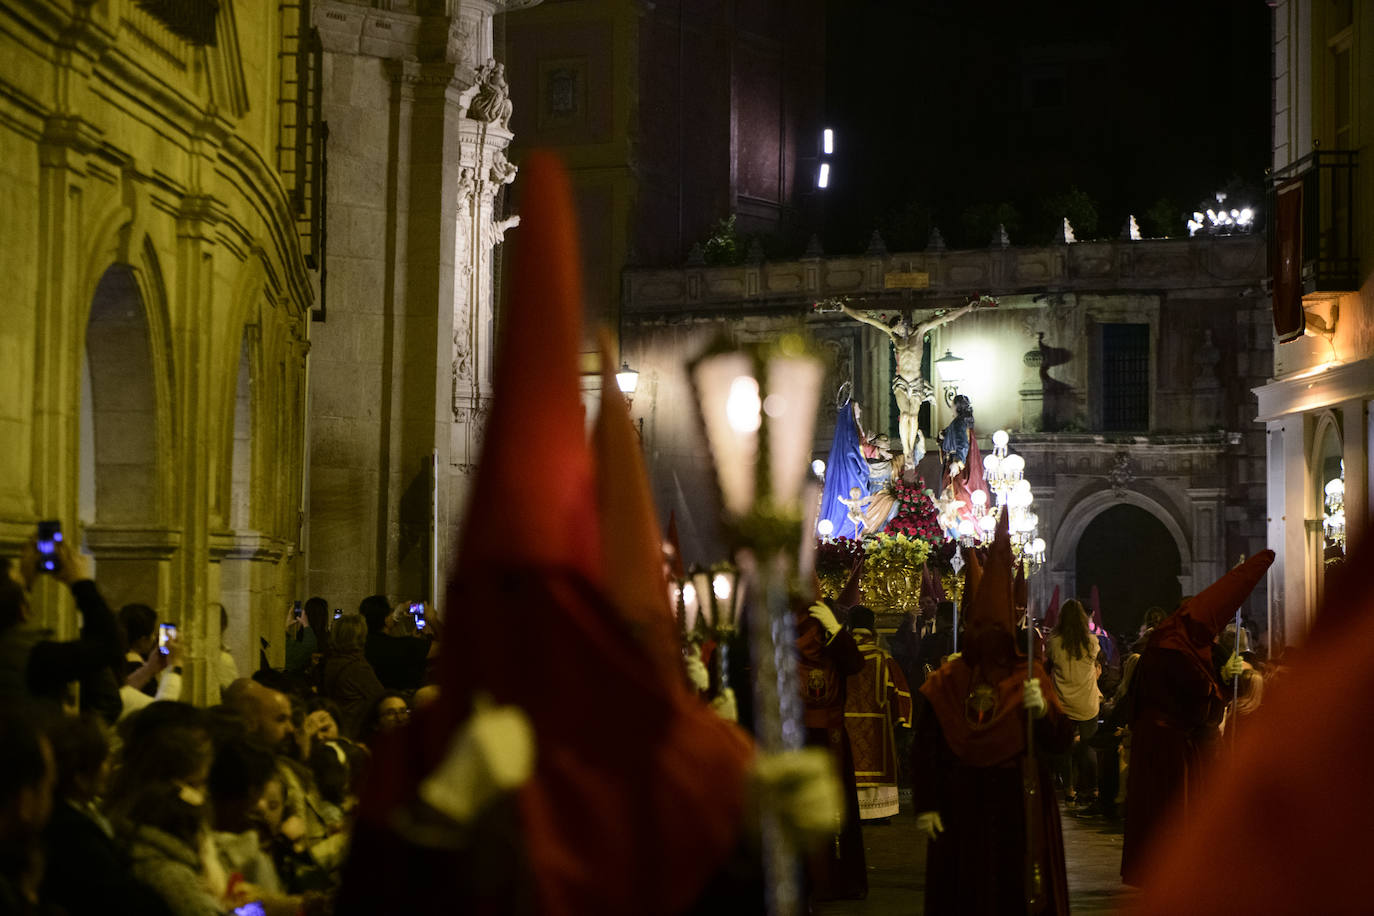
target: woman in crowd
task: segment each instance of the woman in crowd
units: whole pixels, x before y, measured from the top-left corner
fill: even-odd
[[[1088,808],[1096,801],[1097,780],[1095,754],[1090,742],[1096,731],[1101,698],[1098,683],[1100,645],[1090,631],[1087,612],[1079,601],[1069,600],[1061,607],[1059,622],[1047,643],[1046,652],[1055,687],[1064,711],[1074,727],[1073,743],[1066,766],[1061,768],[1067,802],[1072,808],[1076,803]]]
[[[330,650],[325,660],[321,694],[336,703],[342,716],[341,726],[346,736],[357,739],[361,733],[367,716],[386,691],[363,654],[368,632],[367,622],[360,615],[346,615],[335,622]]]
[[[218,916],[253,898],[238,887],[231,898],[228,880],[209,839],[206,788],[214,753],[203,712],[194,707],[176,702],[158,702],[128,719],[123,730],[122,758],[114,774],[110,795],[110,812],[128,849],[134,876],[149,886],[176,916]]]
[[[297,617],[293,608],[288,617],[286,632],[285,659],[285,670],[290,674],[300,675],[307,671],[316,657],[326,651],[328,643],[328,604],[324,598],[313,597],[305,603],[301,616]]]

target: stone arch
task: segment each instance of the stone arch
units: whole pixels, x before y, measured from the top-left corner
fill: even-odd
[[[1099,589],[1104,624],[1112,634],[1137,632],[1149,607],[1156,606],[1169,610],[1178,606],[1183,596],[1180,583],[1182,569],[1175,540],[1156,515],[1128,502],[1120,502],[1101,511],[1090,521],[1076,547],[1076,597],[1090,596],[1094,588]]]
[[[1080,540],[1093,520],[1105,510],[1118,505],[1131,505],[1144,510],[1158,520],[1170,534],[1178,550],[1180,565],[1179,583],[1184,595],[1194,592],[1197,578],[1193,552],[1188,534],[1167,507],[1149,496],[1133,490],[1118,492],[1105,489],[1087,495],[1074,504],[1063,516],[1050,542],[1051,556],[1051,571],[1055,581],[1072,587],[1076,580],[1077,548]]]
[[[85,330],[86,378],[82,428],[90,432],[91,442],[82,444],[83,476],[94,484],[92,517],[86,520],[97,525],[150,526],[158,521],[163,509],[159,485],[159,442],[156,373],[144,299],[130,267],[116,264],[106,269],[93,293]]]
[[[1335,410],[1326,409],[1317,414],[1312,424],[1312,435],[1308,445],[1304,507],[1306,538],[1306,564],[1308,571],[1306,578],[1309,584],[1309,608],[1319,607],[1324,599],[1327,559],[1339,555],[1338,547],[1328,554],[1325,530],[1322,522],[1325,517],[1325,500],[1324,487],[1327,481],[1338,473],[1344,450],[1343,427]]]

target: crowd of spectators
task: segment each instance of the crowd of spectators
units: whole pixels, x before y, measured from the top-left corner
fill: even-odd
[[[130,604],[113,613],[92,578],[89,559],[58,542],[53,577],[69,589],[82,616],[78,638],[63,641],[35,625],[31,598],[40,568],[33,543],[18,561],[0,561],[0,913],[127,913],[191,915],[329,913],[349,842],[354,811],[374,740],[407,720],[412,704],[430,702],[439,688],[428,684],[439,621],[423,617],[424,606],[404,604],[393,610],[383,595],[366,598],[358,613],[330,612],[327,601],[317,597],[288,611],[283,668],[263,664],[251,678],[239,677],[235,660],[221,644],[209,660],[209,675],[220,688],[221,703],[204,709],[182,701],[185,648],[149,605]],[[221,634],[228,628],[228,613],[219,605]]]

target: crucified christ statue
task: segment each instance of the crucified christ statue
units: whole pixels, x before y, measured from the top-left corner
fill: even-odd
[[[934,388],[920,375],[925,333],[955,320],[980,307],[995,306],[997,301],[982,297],[962,307],[940,313],[920,324],[913,326],[910,311],[905,311],[889,323],[882,320],[873,312],[855,310],[845,303],[841,307],[846,316],[882,331],[889,337],[895,353],[897,370],[891,386],[899,411],[899,428],[904,463],[911,468],[915,468],[925,450],[923,437],[918,426],[918,413],[921,403],[934,400]]]

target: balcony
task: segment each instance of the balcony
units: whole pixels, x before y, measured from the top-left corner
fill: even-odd
[[[1273,172],[1270,181],[1268,215],[1272,266],[1279,265],[1284,247],[1296,244],[1301,260],[1301,290],[1303,296],[1318,293],[1348,293],[1359,289],[1359,251],[1356,244],[1356,151],[1338,150],[1317,150],[1307,156]],[[1297,226],[1283,225],[1279,217],[1278,195],[1301,188],[1300,214]]]

